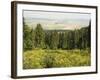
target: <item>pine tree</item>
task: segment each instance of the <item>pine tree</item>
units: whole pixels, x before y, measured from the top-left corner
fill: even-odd
[[[28,27],[28,25],[24,25],[23,32],[23,37],[24,45],[23,43],[24,50],[32,49],[33,47],[33,45],[31,33],[31,28]]]
[[[45,34],[45,43],[46,49],[50,49],[51,39],[51,32],[46,31]]]
[[[50,48],[53,49],[57,49],[59,44],[59,36],[56,30],[51,33],[51,37]]]
[[[88,47],[91,47],[91,22],[90,20],[89,24],[88,28],[89,26],[88,31]]]
[[[61,32],[59,32],[59,43],[58,48],[62,49],[63,41],[64,37],[62,36],[65,35]]]
[[[67,49],[69,45],[68,44],[68,32],[63,32],[62,35],[62,49]]]
[[[44,43],[45,39],[44,41],[45,37],[45,34],[43,29],[41,25],[42,24],[37,24],[37,26],[34,31],[35,37],[35,47],[38,48],[44,48],[45,46],[45,41]]]

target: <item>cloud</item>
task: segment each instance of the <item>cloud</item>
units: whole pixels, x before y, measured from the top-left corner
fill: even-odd
[[[24,16],[23,16],[25,20],[25,23],[29,25],[31,27],[35,28],[38,23],[42,24],[43,28],[46,29],[77,29],[75,28],[79,29],[79,28],[88,26],[89,24],[90,19],[91,15],[87,13],[88,14],[84,13],[73,13],[69,12],[71,13],[67,12],[66,13],[64,12],[65,13],[61,12],[48,12],[44,11],[46,12],[42,11],[24,11]]]

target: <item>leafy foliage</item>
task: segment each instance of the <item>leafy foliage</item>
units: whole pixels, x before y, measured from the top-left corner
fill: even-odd
[[[39,50],[35,49],[37,50],[25,51],[24,54],[24,61],[23,61],[24,63],[23,68],[26,69],[42,68],[46,68],[59,67],[68,67],[83,66],[90,66],[91,63],[90,59],[91,61],[90,56],[90,52],[89,54],[90,50],[89,49],[85,50],[77,50],[79,49],[73,50],[45,50],[37,49]]]

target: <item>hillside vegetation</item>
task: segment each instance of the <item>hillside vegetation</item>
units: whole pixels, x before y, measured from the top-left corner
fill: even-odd
[[[88,49],[86,50],[47,50],[37,49],[39,50],[35,49],[37,50],[31,50],[24,52],[24,58],[23,63],[24,61],[23,68],[26,69],[30,69],[47,68],[62,67],[73,67],[77,66],[75,67],[82,66],[90,66],[91,64],[89,63],[91,63],[90,59],[91,61],[90,57],[91,59],[90,55],[90,51]]]
[[[46,68],[63,67],[68,67],[85,66],[90,66],[91,64],[91,36],[90,29],[91,31],[91,26],[90,24],[87,26],[80,29],[74,30],[47,30],[43,29],[41,24],[37,24],[36,28],[34,29],[30,27],[25,24],[24,23],[23,34],[23,64],[23,68],[26,69]]]

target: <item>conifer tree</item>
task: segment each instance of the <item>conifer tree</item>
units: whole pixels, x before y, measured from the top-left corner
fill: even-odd
[[[50,48],[53,49],[57,49],[59,44],[59,36],[56,30],[51,33],[51,37]]]
[[[34,31],[35,37],[35,47],[38,48],[44,48],[45,46],[45,41],[44,43],[45,39],[44,41],[45,37],[45,34],[43,29],[41,25],[42,24],[37,24],[37,25]]]

